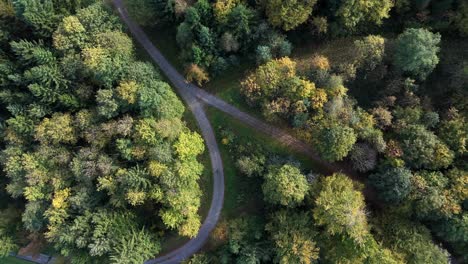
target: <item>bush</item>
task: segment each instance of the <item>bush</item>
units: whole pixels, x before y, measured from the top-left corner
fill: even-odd
[[[204,83],[209,81],[210,80],[207,72],[196,64],[191,64],[187,67],[186,72],[186,77],[189,82],[195,82],[199,85],[201,86]]]

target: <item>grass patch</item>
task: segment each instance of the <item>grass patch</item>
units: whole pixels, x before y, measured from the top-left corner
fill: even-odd
[[[176,39],[177,29],[170,25],[159,25],[152,27],[143,27],[143,29],[151,41],[162,53],[169,62],[180,72],[184,73],[184,64],[180,57],[180,50],[177,44]],[[147,57],[149,55],[144,55]]]
[[[20,259],[13,257],[8,257],[6,258],[0,258],[0,263],[5,264],[30,264],[34,262],[32,262]]]
[[[315,54],[318,54],[326,56],[329,59],[331,66],[346,63],[352,63],[354,59],[355,55],[354,41],[360,37],[346,37],[348,38],[343,38],[326,41],[319,43],[308,42],[298,46],[294,48],[293,53],[291,56],[297,63],[299,68],[306,67]]]
[[[264,206],[262,190],[261,189],[262,179],[256,178],[249,178],[241,175],[238,171],[235,165],[236,159],[231,152],[228,146],[222,143],[221,129],[228,129],[236,135],[238,144],[245,144],[248,142],[254,142],[263,146],[267,152],[285,156],[291,156],[295,159],[301,162],[303,169],[321,173],[325,171],[324,168],[309,159],[307,156],[290,149],[272,138],[247,126],[228,115],[216,109],[210,107],[206,109],[216,134],[217,139],[222,156],[224,166],[225,182],[225,198],[222,216],[224,218],[230,218],[245,213],[258,213],[258,211],[262,211]]]

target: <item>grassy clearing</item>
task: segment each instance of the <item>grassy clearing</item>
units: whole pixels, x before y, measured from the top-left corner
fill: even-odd
[[[355,52],[354,51],[354,41],[359,37],[350,37],[346,38],[343,38],[326,41],[319,43],[308,42],[294,48],[292,56],[291,56],[298,64],[299,69],[308,65],[315,54],[320,54],[326,56],[329,60],[332,65],[336,65],[346,63],[352,63],[354,59]]]
[[[235,165],[236,159],[230,151],[229,147],[222,143],[221,129],[227,129],[233,132],[237,137],[238,144],[245,144],[248,142],[253,142],[258,143],[264,147],[267,152],[285,156],[291,156],[302,163],[302,169],[318,172],[324,171],[320,166],[312,161],[305,155],[298,153],[279,143],[272,138],[256,131],[226,114],[214,108],[207,108],[207,112],[215,131],[222,156],[225,170],[225,185],[226,189],[224,205],[222,215],[223,218],[230,218],[243,213],[254,213],[262,210],[264,206],[261,188],[262,180],[257,178],[250,178],[242,176],[238,171]]]

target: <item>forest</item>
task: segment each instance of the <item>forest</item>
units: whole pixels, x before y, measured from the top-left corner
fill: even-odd
[[[125,0],[125,9],[186,80],[252,116],[286,132],[310,147],[327,168],[296,152],[291,144],[276,145],[280,139],[266,136],[211,108],[205,107],[221,151],[226,179],[224,205],[220,219],[203,249],[183,262],[187,264],[229,263],[331,264],[468,263],[468,0]],[[169,252],[198,235],[211,199],[211,165],[205,140],[184,101],[136,39],[110,1],[90,0],[0,0],[0,262],[18,251],[33,254],[42,252],[59,257],[62,263],[141,263]]]
[[[197,181],[203,169],[196,156],[204,152],[203,140],[197,132],[190,130],[182,119],[186,107],[150,63],[137,60],[133,43],[125,32],[119,19],[105,4],[74,1],[29,1],[2,2],[1,61],[2,141],[2,197],[1,254],[6,255],[28,240],[37,244],[48,243],[60,254],[73,257],[73,263],[101,263],[106,260],[115,263],[142,263],[161,250],[160,233],[172,228],[184,236],[195,236],[202,220],[198,214],[201,192]]]

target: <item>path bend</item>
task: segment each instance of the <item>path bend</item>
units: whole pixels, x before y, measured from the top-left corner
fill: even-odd
[[[144,32],[129,16],[123,4],[122,0],[114,0],[113,2],[121,18],[125,23],[134,37],[143,47],[154,61],[158,64],[160,68],[171,82],[194,115],[206,144],[210,156],[213,175],[213,195],[209,211],[196,237],[195,237],[181,247],[161,257],[146,261],[145,264],[166,264],[179,263],[200,250],[208,239],[211,232],[215,227],[219,219],[223,204],[224,198],[224,173],[222,160],[213,129],[208,119],[201,103],[187,88],[187,84],[185,80],[154,46]]]
[[[318,154],[307,144],[295,138],[285,131],[274,126],[270,125],[222,100],[218,97],[207,92],[194,85],[187,82],[184,77],[176,70],[153,44],[141,27],[132,20],[124,6],[123,0],[113,0],[113,3],[122,19],[134,37],[146,51],[173,85],[188,107],[194,115],[206,144],[209,152],[213,174],[213,196],[208,214],[201,227],[197,236],[179,248],[161,257],[146,261],[145,264],[166,264],[179,263],[199,251],[207,241],[211,232],[215,227],[219,219],[223,205],[224,197],[224,178],[223,165],[219,149],[213,129],[203,108],[203,104],[209,105],[218,109],[244,123],[256,130],[264,133],[274,138],[290,148],[306,155],[312,160],[318,164],[328,172],[343,172],[351,176],[356,176],[355,172],[343,163],[329,163],[320,158]]]

